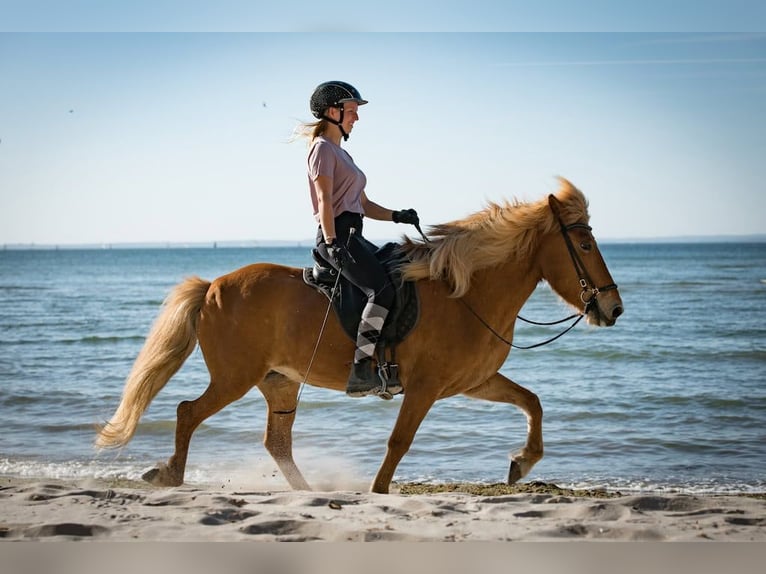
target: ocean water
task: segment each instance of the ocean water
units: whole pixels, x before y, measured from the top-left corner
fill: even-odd
[[[593,328],[582,323],[555,343],[533,350],[513,350],[501,371],[539,396],[544,409],[545,456],[525,480],[541,480],[566,486],[653,491],[722,492],[766,490],[766,243],[602,244],[601,248],[625,303],[625,313],[614,328]],[[0,475],[61,478],[135,478],[172,453],[176,404],[200,396],[207,383],[207,372],[198,349],[150,406],[133,441],[121,451],[96,452],[92,447],[95,423],[107,420],[117,406],[125,378],[169,289],[190,274],[211,279],[246,264],[262,260],[298,266],[310,264],[309,249],[292,248],[0,250]],[[436,402],[395,474],[398,481],[504,481],[508,470],[508,454],[524,445],[526,419],[515,407],[456,397]],[[351,399],[341,393],[305,387],[294,429],[295,457],[309,482],[319,488],[364,488],[371,482],[383,457],[401,400]],[[187,470],[187,483],[287,488],[262,444],[266,405],[256,389],[205,422],[193,436]],[[543,283],[526,304],[521,315],[540,321],[559,319],[570,312]],[[515,343],[532,344],[556,333],[556,328],[518,324]]]

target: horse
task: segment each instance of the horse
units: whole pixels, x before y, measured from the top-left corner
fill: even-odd
[[[542,200],[489,202],[486,208],[460,220],[432,226],[422,240],[403,237],[401,247],[407,257],[401,268],[404,280],[416,282],[421,308],[417,324],[396,350],[403,396],[384,458],[371,485],[371,492],[388,494],[395,469],[412,444],[416,432],[435,401],[458,395],[514,405],[527,416],[526,444],[511,457],[507,481],[511,485],[526,476],[543,455],[542,408],[537,395],[498,372],[509,354],[517,314],[540,282],[546,281],[559,297],[586,317],[587,324],[611,327],[623,312],[623,303],[589,227],[588,201],[580,190],[561,177],[559,189]],[[246,266],[211,281],[190,276],[169,293],[126,380],[120,403],[109,421],[98,428],[95,447],[122,447],[131,440],[144,410],[199,344],[211,380],[199,398],[178,404],[174,454],[143,475],[144,480],[159,487],[183,485],[191,435],[203,421],[257,387],[267,404],[267,420],[263,443],[292,490],[312,490],[292,458],[292,431],[303,383],[343,392],[355,346],[331,313],[325,324],[327,298],[303,282],[301,269],[264,262]]]

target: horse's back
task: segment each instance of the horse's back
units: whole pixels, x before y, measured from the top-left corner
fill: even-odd
[[[302,282],[302,271],[297,268],[271,263],[262,262],[247,265],[219,277],[212,282],[207,295],[205,310],[211,313],[216,311],[243,312],[242,305],[248,305],[257,301],[274,302],[275,298],[286,295]]]
[[[221,276],[213,281],[208,291],[205,305],[202,310],[201,327],[216,325],[220,328],[233,329],[268,329],[272,330],[296,313],[304,315],[309,314],[317,301],[321,301],[321,296],[303,283],[302,269],[271,263],[255,263],[243,267]]]
[[[219,277],[213,281],[213,285],[217,285],[224,289],[236,287],[237,288],[252,288],[263,282],[290,276],[295,275],[300,277],[301,270],[297,268],[287,266],[268,262],[260,262],[249,264]]]

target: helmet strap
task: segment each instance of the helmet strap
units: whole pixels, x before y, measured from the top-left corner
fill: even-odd
[[[337,126],[341,133],[345,142],[349,139],[349,135],[343,128],[342,124],[344,117],[344,107],[342,103],[339,107],[340,113],[340,120],[335,120],[331,118],[325,114],[323,114],[322,118]]]

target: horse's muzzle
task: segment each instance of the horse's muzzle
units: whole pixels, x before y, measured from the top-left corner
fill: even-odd
[[[588,312],[586,317],[587,323],[595,326],[606,327],[613,326],[616,322],[617,318],[623,314],[624,309],[621,301],[615,302],[610,305],[606,302],[602,302],[597,299],[595,304],[589,306]]]

